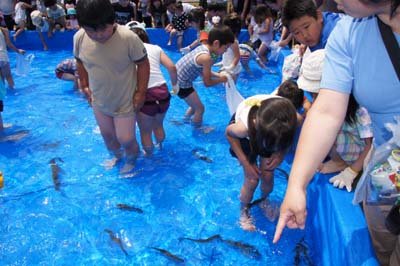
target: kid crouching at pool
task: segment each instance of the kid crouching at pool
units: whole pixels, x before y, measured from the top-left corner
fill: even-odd
[[[217,28],[213,28],[209,33],[207,44],[198,46],[198,47],[180,59],[176,64],[179,90],[174,92],[189,105],[185,115],[185,119],[192,119],[192,123],[196,126],[200,126],[202,123],[204,111],[205,109],[197,93],[193,87],[193,82],[200,74],[206,87],[212,86],[221,83],[227,82],[227,78],[225,75],[217,73],[211,71],[211,67],[234,41],[235,39],[231,30],[227,26]]]
[[[143,150],[146,155],[151,155],[155,146],[161,149],[165,136],[165,131],[163,126],[163,122],[167,111],[170,105],[170,100],[171,96],[168,89],[166,82],[160,67],[162,65],[167,68],[171,81],[173,87],[177,85],[177,74],[175,65],[169,57],[163,52],[162,48],[157,45],[150,44],[148,36],[143,25],[137,24],[130,27],[133,32],[135,32],[144,43],[150,63],[150,77],[146,94],[146,99],[143,106],[138,114],[138,122]],[[152,138],[153,133],[157,144],[153,144]]]
[[[282,97],[271,95],[256,95],[246,99],[240,103],[226,130],[226,135],[231,147],[230,150],[231,154],[238,159],[244,170],[244,182],[241,189],[240,196],[241,207],[240,220],[241,227],[245,230],[254,231],[255,229],[250,213],[250,208],[254,193],[259,183],[261,183],[261,195],[267,205],[263,208],[267,213],[268,219],[273,220],[277,213],[273,213],[268,203],[267,197],[273,191],[274,177],[274,170],[282,161],[286,152],[292,144],[295,135],[297,124],[296,110],[292,103],[287,99]]]
[[[107,148],[114,157],[107,166],[111,167],[125,155],[125,164],[120,170],[121,174],[129,173],[134,167],[136,159],[139,153],[139,149],[135,134],[136,114],[144,104],[149,76],[150,68],[145,47],[137,35],[125,27],[115,23],[115,14],[109,0],[80,0],[76,7],[78,21],[81,28],[74,36],[74,55],[77,60],[77,65],[81,88],[86,95],[93,108],[94,115]]]

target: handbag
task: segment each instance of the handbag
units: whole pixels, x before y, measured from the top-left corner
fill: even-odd
[[[389,26],[385,24],[378,18],[378,26],[387,51],[397,75],[400,81],[400,48],[398,43],[395,37],[393,32]],[[400,200],[398,199],[391,209],[386,218],[385,221],[386,228],[394,235],[400,235]]]

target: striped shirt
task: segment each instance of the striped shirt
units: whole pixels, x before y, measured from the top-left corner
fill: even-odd
[[[200,45],[192,51],[183,57],[176,63],[178,82],[178,84],[181,89],[185,89],[193,87],[193,81],[199,76],[200,76],[203,70],[203,66],[199,65],[196,61],[198,56],[202,54],[210,54],[210,53],[206,45]]]

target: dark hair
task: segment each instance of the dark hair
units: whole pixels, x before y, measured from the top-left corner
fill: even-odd
[[[226,26],[223,26],[219,27],[213,27],[209,33],[208,38],[208,44],[212,45],[214,42],[214,41],[218,40],[220,43],[220,45],[232,44],[235,40],[235,38],[230,28]]]
[[[300,108],[303,106],[304,96],[304,91],[298,87],[297,83],[291,80],[286,80],[279,86],[278,90],[277,95],[287,99],[290,100],[296,109]]]
[[[202,30],[205,28],[205,12],[203,8],[199,7],[191,10],[188,15],[188,21],[190,22],[194,22],[199,24],[199,29]]]
[[[345,118],[345,122],[346,122],[351,125],[353,125],[357,122],[356,115],[359,105],[357,101],[355,99],[352,93],[349,96],[349,100]]]
[[[72,4],[76,5],[76,0],[65,0],[64,3],[67,4]]]
[[[228,15],[223,19],[223,25],[228,26],[232,31],[235,36],[237,36],[240,34],[241,30],[241,18],[236,14],[238,13],[232,13]]]
[[[56,4],[57,4],[57,0],[45,0],[44,3],[45,8],[46,7],[50,7]]]
[[[178,1],[175,6],[176,9],[179,10],[183,10],[183,5],[181,1]]]
[[[312,17],[316,19],[318,18],[318,15],[317,8],[313,0],[287,0],[284,5],[283,7],[282,16],[282,22],[284,26],[289,27],[290,24],[293,20],[302,18],[303,17],[308,16]]]
[[[176,4],[177,1],[175,0],[165,0],[164,3],[165,6],[167,7],[172,4]]]
[[[115,13],[111,3],[109,0],[79,0],[76,6],[77,18],[78,22],[81,27],[88,27],[94,30],[105,28],[107,25],[114,24],[115,20]]]
[[[142,42],[146,43],[150,43],[148,35],[147,35],[146,31],[140,28],[130,28],[130,30],[134,32],[134,33],[138,35],[138,36],[142,41]]]
[[[280,97],[274,97],[262,101],[260,106],[255,105],[250,108],[248,119],[248,126],[250,145],[250,151],[251,149],[249,160],[251,163],[255,163],[258,155],[265,158],[270,157],[273,153],[287,150],[293,142],[297,126],[297,118],[296,111],[292,103],[288,99]]]
[[[257,24],[258,23],[262,22],[268,17],[272,17],[272,15],[271,11],[269,7],[263,4],[259,4],[261,5],[257,5],[257,6],[254,13],[254,18]]]

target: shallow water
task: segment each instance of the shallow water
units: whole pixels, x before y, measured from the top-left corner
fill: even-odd
[[[243,178],[242,168],[228,152],[229,146],[223,133],[230,117],[225,101],[225,91],[222,85],[206,88],[197,80],[195,86],[206,108],[204,119],[206,128],[214,128],[208,134],[181,121],[187,105],[177,97],[173,97],[164,123],[167,135],[163,150],[158,152],[151,158],[139,158],[133,177],[128,179],[120,178],[117,169],[107,170],[101,165],[108,155],[98,130],[91,110],[83,96],[73,90],[71,83],[57,80],[54,74],[54,67],[63,59],[71,56],[71,51],[36,52],[29,77],[14,76],[16,85],[15,91],[9,91],[4,103],[3,121],[11,125],[0,138],[0,170],[4,172],[5,186],[0,191],[0,265],[172,265],[182,263],[188,265],[295,265],[296,245],[305,235],[307,240],[307,231],[294,230],[286,231],[281,241],[276,245],[271,244],[276,222],[271,223],[256,205],[252,210],[258,230],[254,232],[245,232],[239,226],[239,193]],[[246,97],[254,94],[271,92],[279,82],[279,75],[267,74],[252,64],[254,77],[241,75],[238,82],[240,92]],[[273,201],[281,202],[286,185],[286,176],[277,171],[274,190],[270,197]],[[59,180],[59,190],[55,189],[50,162],[54,158],[62,158],[56,161]],[[221,237],[207,242],[195,242],[181,238],[205,239],[214,235]],[[176,62],[180,54],[167,52]],[[126,204],[134,209],[121,208],[119,204]],[[15,66],[15,55],[11,53],[12,66]],[[8,138],[19,133],[21,138],[13,139]],[[284,163],[281,168],[288,171],[288,164]],[[209,160],[200,159],[205,155]],[[306,265],[302,258],[299,263]]]

